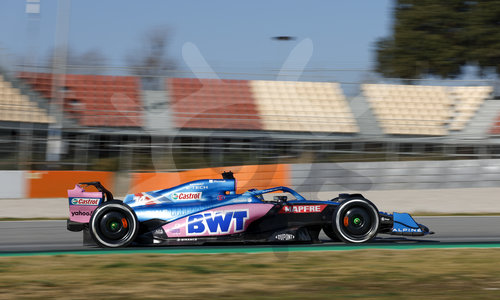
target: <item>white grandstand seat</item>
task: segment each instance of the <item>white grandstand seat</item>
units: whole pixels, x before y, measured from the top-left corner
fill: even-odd
[[[493,90],[493,88],[489,86],[478,86],[476,87],[455,87],[451,88],[450,92],[455,99],[455,107],[456,115],[451,124],[450,127],[451,130],[461,130],[465,128],[465,127],[479,109],[486,99],[489,98]]]
[[[362,91],[385,133],[390,134],[410,134],[443,135],[448,134],[448,130],[462,130],[474,115],[485,100],[492,93],[492,87],[487,86],[479,87],[455,87],[433,86],[412,86],[377,84],[366,84],[362,86]],[[425,124],[426,128],[417,130],[410,126],[387,126],[396,115],[403,119],[412,120],[420,124]]]
[[[390,134],[418,134],[433,135],[443,132],[443,130],[434,130],[441,126],[436,124],[436,119],[440,119],[439,115],[436,111],[442,110],[446,108],[446,100],[443,96],[443,89],[439,87],[415,86],[389,85],[380,84],[374,85],[372,84],[362,85],[362,90],[381,125],[385,133]]]
[[[335,132],[354,133],[359,131],[352,113],[343,95],[339,85],[334,83],[310,82],[274,81],[250,81],[251,88],[263,123],[263,129],[268,130],[278,130],[301,131]],[[349,126],[339,126],[345,123]],[[284,119],[279,118],[280,115],[286,118]],[[268,113],[272,111],[273,115]],[[276,120],[280,120],[279,124]]]
[[[47,123],[52,120],[45,114],[45,112],[38,108],[36,104],[32,103],[26,95],[22,95],[20,90],[16,88],[12,88],[10,82],[5,81],[1,75],[0,78],[0,121],[20,122],[39,123]]]

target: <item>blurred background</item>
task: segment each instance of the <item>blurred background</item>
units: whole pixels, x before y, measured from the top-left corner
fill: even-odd
[[[131,190],[130,174],[171,172],[245,165],[287,165],[287,183],[306,191],[351,188],[355,190],[458,187],[493,187],[499,184],[500,130],[500,92],[498,81],[500,64],[500,1],[358,1],[354,2],[310,1],[235,2],[231,1],[110,1],[29,0],[1,2],[0,8],[0,166],[2,177],[37,180],[53,171],[106,171],[124,179],[122,191]],[[24,185],[37,185],[31,181],[3,196],[7,198],[42,196]]]

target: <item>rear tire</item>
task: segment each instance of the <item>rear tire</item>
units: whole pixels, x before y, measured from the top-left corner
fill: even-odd
[[[335,242],[339,242],[341,241],[337,236],[334,231],[332,226],[331,225],[327,225],[322,227],[323,231],[331,240],[331,241]]]
[[[117,247],[125,247],[134,241],[137,236],[139,228],[139,224],[136,216],[133,210],[127,205],[120,201],[113,200],[105,203],[97,208],[92,215],[89,224],[89,231],[92,238],[96,244],[102,247],[116,248]]]
[[[371,202],[363,198],[356,198],[354,199],[349,199],[341,202],[334,212],[332,220],[332,228],[336,236],[341,240],[348,243],[364,243],[373,239],[377,234],[380,225],[379,212],[375,205]]]

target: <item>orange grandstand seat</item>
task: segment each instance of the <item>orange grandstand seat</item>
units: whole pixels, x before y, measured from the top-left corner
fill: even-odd
[[[103,126],[118,127],[123,126],[124,122],[113,122],[103,121],[103,116],[111,116],[115,111],[119,111],[123,115],[138,119],[130,124],[127,122],[127,126],[139,127],[143,125],[142,114],[142,102],[140,98],[140,86],[138,78],[129,76],[82,75],[69,74],[64,76],[66,89],[65,92],[65,109],[72,106],[67,101],[77,101],[90,113],[95,116],[102,116],[97,119],[89,116],[86,113],[78,112],[73,109],[69,109],[69,116],[78,120],[81,125],[86,126]],[[48,99],[52,99],[52,83],[53,77],[51,74],[43,73],[21,72],[18,77],[24,80],[35,90],[39,92]]]
[[[171,105],[174,115],[176,127],[183,128],[229,129],[258,130],[262,128],[258,114],[249,118],[248,114],[257,112],[247,80],[240,80],[195,79],[191,78],[169,78],[166,82],[171,99]],[[244,108],[242,103],[245,103]]]
[[[491,126],[490,130],[490,134],[495,135],[500,135],[500,115],[499,115],[492,126]]]

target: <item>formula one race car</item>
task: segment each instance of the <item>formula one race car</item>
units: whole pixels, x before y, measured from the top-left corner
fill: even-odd
[[[379,212],[375,205],[360,194],[342,194],[329,201],[317,201],[307,200],[294,190],[283,186],[260,190],[253,189],[240,194],[236,194],[236,181],[232,172],[223,172],[223,179],[209,179],[193,181],[167,189],[127,195],[123,201],[115,200],[112,194],[98,182],[79,183],[73,190],[68,190],[70,219],[66,222],[69,231],[84,231],[84,238],[90,236],[94,243],[102,247],[123,247],[131,244],[164,245],[200,244],[211,242],[277,243],[282,242],[319,242],[319,234],[322,229],[331,240],[352,243],[362,243],[370,241],[379,233],[410,236],[422,236],[431,233],[428,228],[415,222],[409,214]],[[294,199],[289,199],[286,195],[274,196],[272,200],[266,201],[263,195],[274,192],[280,192],[290,194]],[[83,189],[87,186],[94,186],[99,192],[88,192]]]

